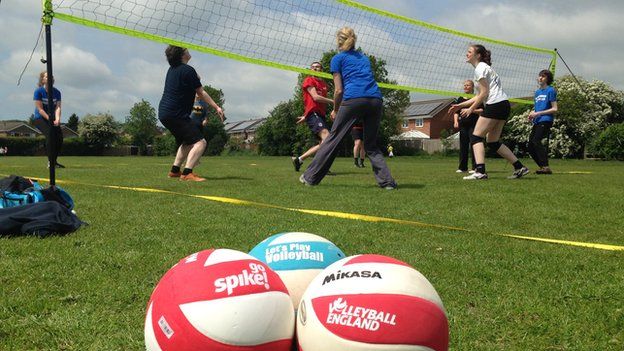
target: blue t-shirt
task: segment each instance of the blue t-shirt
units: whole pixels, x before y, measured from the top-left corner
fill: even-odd
[[[43,109],[49,114],[48,105],[48,97],[46,89],[42,86],[35,90],[33,100],[36,101],[41,101],[43,105]],[[53,88],[54,93],[53,96],[53,111],[57,110],[56,109],[57,103],[61,101],[61,93],[57,88]],[[39,119],[43,118],[38,109],[35,107],[34,116],[35,119]]]
[[[195,99],[196,89],[202,86],[196,71],[190,66],[185,64],[181,64],[176,66],[171,66],[167,72],[163,94],[159,104],[158,113],[159,119],[185,118],[189,118]]]
[[[535,112],[545,111],[552,108],[552,102],[557,102],[557,93],[555,89],[551,86],[547,86],[546,88],[536,90],[535,95],[535,104],[534,108]],[[536,124],[544,122],[553,122],[554,118],[553,114],[548,114],[537,117],[533,120],[533,124]]]
[[[347,100],[357,98],[382,98],[381,92],[374,78],[371,67],[370,60],[363,54],[359,51],[354,50],[350,50],[339,53],[332,58],[330,68],[331,73],[340,73],[342,77],[344,93],[343,100]]]

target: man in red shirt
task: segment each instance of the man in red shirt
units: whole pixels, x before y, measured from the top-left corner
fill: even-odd
[[[292,161],[296,172],[298,172],[305,159],[310,156],[316,153],[322,143],[329,134],[325,120],[327,104],[334,102],[327,97],[327,84],[320,78],[313,76],[309,76],[304,79],[302,86],[304,104],[305,108],[304,115],[298,118],[297,123],[302,123],[305,121],[310,129],[319,139],[319,144],[312,147],[300,156],[292,157]],[[320,72],[323,68],[320,62],[313,62],[310,68],[315,71]]]

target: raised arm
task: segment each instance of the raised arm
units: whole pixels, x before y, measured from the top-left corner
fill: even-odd
[[[215,109],[218,115],[222,122],[224,121],[224,114],[222,108],[216,104],[212,98],[210,97],[208,93],[207,94],[203,88],[204,87],[199,87],[196,89],[196,93],[200,98],[203,101],[207,104]]]

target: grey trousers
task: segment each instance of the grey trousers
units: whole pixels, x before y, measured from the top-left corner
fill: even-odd
[[[341,105],[338,112],[329,135],[323,142],[315,155],[313,160],[303,174],[304,179],[309,183],[315,185],[321,182],[329,170],[337,154],[337,148],[339,144],[355,123],[358,117],[361,121],[363,126],[364,142],[364,148],[369,159],[377,182],[382,187],[397,185],[396,184],[385,161],[382,153],[377,144],[377,139],[382,112],[383,100],[376,98],[357,98],[344,101]]]

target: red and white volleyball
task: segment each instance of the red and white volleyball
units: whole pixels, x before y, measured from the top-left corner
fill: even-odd
[[[378,255],[359,255],[345,258],[329,266],[312,281],[305,292],[298,308],[297,325],[297,334],[300,351],[323,351],[330,350],[353,351],[448,351],[449,332],[447,316],[441,300],[435,289],[423,275],[405,263],[389,257]]]
[[[245,253],[226,249],[212,249],[199,252],[186,257],[174,266],[161,278],[148,303],[145,326],[145,342],[147,351],[194,351],[199,350],[222,351],[290,351],[294,331],[294,313],[287,289],[277,274],[260,261]]]

